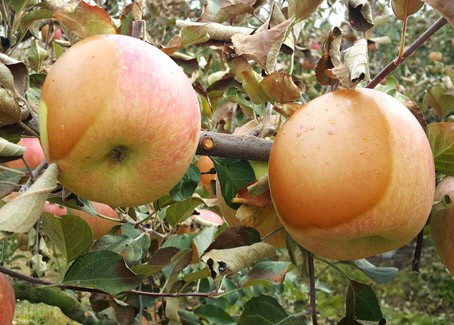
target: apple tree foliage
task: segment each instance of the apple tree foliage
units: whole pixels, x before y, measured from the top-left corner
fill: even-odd
[[[169,194],[145,206],[130,208],[117,207],[123,221],[95,242],[89,225],[77,216],[69,215],[58,218],[42,211],[46,200],[97,215],[91,203],[66,191],[57,184],[56,167],[42,165],[32,171],[1,168],[0,193],[3,198],[15,191],[23,192],[19,198],[7,203],[0,209],[1,271],[17,278],[15,288],[18,299],[57,305],[64,314],[77,322],[91,324],[137,324],[144,319],[151,323],[218,324],[303,324],[327,318],[323,306],[317,306],[317,295],[332,292],[319,280],[328,269],[338,272],[345,281],[344,314],[333,319],[340,324],[359,324],[365,320],[383,324],[386,318],[374,288],[396,280],[398,269],[390,266],[377,267],[367,260],[331,261],[313,256],[289,238],[277,249],[266,241],[284,232],[279,227],[262,234],[259,226],[266,218],[265,207],[250,197],[267,192],[266,177],[257,176],[249,161],[254,153],[266,150],[260,144],[269,143],[280,123],[304,102],[325,92],[341,82],[366,84],[397,57],[406,59],[378,88],[404,102],[427,128],[434,155],[436,169],[440,174],[453,175],[454,124],[450,120],[454,107],[454,63],[453,48],[454,6],[450,0],[334,1],[263,1],[259,0],[149,1],[127,3],[110,0],[69,4],[62,2],[16,0],[3,2],[0,65],[0,155],[3,163],[23,156],[24,148],[15,144],[21,136],[38,136],[37,113],[41,86],[51,65],[72,43],[95,34],[118,33],[140,38],[157,46],[176,61],[192,81],[203,113],[202,128],[222,143],[223,137],[251,120],[261,121],[249,134],[263,139],[258,145],[246,147],[250,154],[233,145],[220,157],[213,157],[217,181],[210,190],[199,185],[201,172],[196,166],[198,156],[181,180]],[[432,42],[430,35],[423,40],[427,46],[417,46],[417,51],[407,58],[402,51],[440,17],[445,17],[448,25],[439,31],[441,43]],[[329,48],[338,41],[347,49],[357,38],[368,43],[368,52],[359,53],[353,61],[341,62],[339,53]],[[201,209],[209,209],[222,215],[230,224],[219,225],[194,218]],[[38,32],[43,25],[49,25],[49,33],[61,28],[64,37],[53,41],[43,40]],[[344,66],[345,74],[335,74],[333,67]],[[80,300],[77,291],[89,297],[89,304]],[[21,253],[29,259],[27,265],[20,265]],[[208,143],[198,151],[210,155]],[[428,56],[435,51],[442,53],[441,57]],[[270,121],[273,115],[280,116],[276,123]],[[251,205],[255,213],[245,215]]]

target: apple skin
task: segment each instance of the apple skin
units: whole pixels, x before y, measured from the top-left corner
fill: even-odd
[[[14,317],[16,302],[14,289],[10,281],[6,275],[0,272],[0,324],[5,325],[12,324],[13,319]]]
[[[447,205],[446,209],[440,210],[434,210],[431,215],[430,224],[430,229],[434,244],[435,247],[442,261],[453,276],[454,274],[454,199],[454,177],[445,177],[437,186],[435,192],[435,201],[442,200],[445,195],[450,196],[451,202]]]
[[[37,138],[21,138],[17,144],[22,146],[26,148],[26,150],[23,156],[30,168],[36,168],[45,158],[43,151],[40,144],[40,140]],[[19,159],[12,161],[2,164],[5,166],[11,168],[26,168],[26,167],[22,159]]]
[[[141,40],[123,35],[97,35],[85,39],[74,45],[61,56],[52,67],[43,85],[40,104],[40,119],[41,141],[45,155],[50,163],[57,163],[59,170],[59,181],[72,192],[86,199],[114,206],[137,206],[151,202],[166,194],[177,184],[188,168],[195,154],[200,132],[200,111],[196,95],[189,80],[179,66],[160,50]]]
[[[73,209],[69,209],[63,206],[53,203],[46,203],[43,211],[51,213],[57,216],[65,215],[69,213],[80,217],[86,221],[90,226],[93,231],[93,235],[95,240],[107,234],[114,226],[119,225],[119,223],[102,218],[98,216],[93,216],[86,212],[79,210]],[[116,211],[109,206],[105,204],[95,202],[91,202],[94,208],[98,213],[108,217],[113,218],[120,219],[120,218]]]
[[[199,169],[200,173],[205,173],[209,171],[213,168],[214,168],[214,164],[213,162],[209,156],[200,156],[199,161],[198,159],[197,166]],[[213,192],[211,186],[211,182],[216,180],[216,174],[201,174],[200,181],[199,185],[203,185],[209,194],[213,195]]]
[[[423,129],[407,108],[394,98],[378,91],[369,89],[341,90],[323,95],[311,101],[294,113],[279,131],[271,150],[269,164],[269,181],[272,198],[278,215],[287,231],[299,244],[318,256],[339,260],[352,260],[364,258],[395,249],[409,243],[425,225],[432,205],[435,186],[434,165],[431,149]]]
[[[61,38],[62,36],[62,30],[59,28],[55,28],[55,25],[53,31],[52,38],[49,40],[48,41],[49,25],[44,25],[41,29],[41,37],[44,43],[45,42],[51,42]]]

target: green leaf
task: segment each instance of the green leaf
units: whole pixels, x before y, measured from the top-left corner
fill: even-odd
[[[76,258],[89,250],[93,242],[93,232],[90,226],[86,221],[79,217],[74,215],[65,215],[61,217],[57,217],[47,213],[45,213],[42,222],[43,230],[61,252],[64,256],[68,264]]]
[[[251,115],[254,113],[258,115],[263,115],[264,106],[261,104],[255,104],[245,98],[245,95],[236,87],[229,87],[223,94],[224,98],[233,103],[237,104],[243,109]]]
[[[97,288],[111,294],[117,294],[124,291],[136,288],[142,282],[142,277],[135,274],[126,266],[122,256],[110,251],[97,251],[90,252],[78,257],[69,268],[64,277],[63,283],[72,285]]]
[[[424,97],[423,102],[431,107],[433,107],[439,116],[443,117],[446,116],[454,110],[454,96],[445,87],[436,85],[429,89]]]
[[[204,319],[210,323],[215,324],[234,324],[236,323],[234,319],[221,307],[211,304],[206,304],[200,306],[194,310],[194,314],[199,317]]]
[[[299,245],[291,236],[287,235],[286,238],[286,245],[289,255],[291,261],[297,268],[300,275],[304,278],[310,277],[309,276],[308,252],[304,249],[302,249]]]
[[[195,208],[197,208],[202,202],[201,200],[196,198],[191,197],[183,201],[177,202],[169,206],[166,211],[166,219],[171,226],[175,226],[179,223],[185,220],[193,214]]]
[[[210,245],[215,237],[218,228],[216,227],[208,227],[204,229],[194,238],[193,242],[197,249],[198,255],[200,257]]]
[[[352,265],[357,268],[365,274],[371,279],[377,283],[382,284],[388,283],[394,280],[398,273],[398,269],[393,267],[377,267],[365,259],[350,261],[345,263]]]
[[[42,65],[44,61],[48,56],[48,52],[44,49],[39,46],[37,40],[35,40],[31,45],[27,56],[29,64],[32,69],[37,72],[40,72],[41,70]]]
[[[369,321],[380,321],[383,317],[379,304],[378,300],[376,296],[371,287],[365,284],[352,280],[351,279],[349,284],[346,298],[346,314],[348,318],[364,320]]]
[[[289,316],[287,312],[280,306],[277,300],[273,297],[261,294],[261,295],[252,298],[244,305],[244,309],[238,321],[238,325],[273,325],[277,324],[282,325],[301,325],[306,323],[292,316]]]
[[[20,21],[19,29],[23,32],[25,32],[35,20],[49,19],[53,17],[53,13],[52,11],[47,9],[39,8],[36,4],[30,11],[24,14]]]
[[[454,122],[433,122],[428,125],[426,131],[433,154],[434,158],[435,165],[435,169],[439,172],[443,173],[450,176],[454,176]]]
[[[222,195],[227,205],[234,209],[238,209],[240,205],[232,203],[232,200],[236,195],[240,189],[246,186],[255,180],[255,176],[254,171],[248,161],[236,159],[215,157],[211,157],[214,164],[221,189]]]
[[[188,169],[179,182],[170,192],[170,194],[175,201],[183,201],[191,197],[198,185],[200,181],[200,172],[196,165],[191,164]]]
[[[196,235],[197,234],[182,234],[170,238],[164,242],[165,243],[161,246],[162,248],[169,247],[174,247],[182,250],[191,247],[192,243],[193,240]]]
[[[260,284],[281,284],[284,280],[286,275],[290,268],[291,268],[292,264],[288,262],[278,261],[262,261],[257,263],[252,267],[247,276],[242,286],[243,288]]]
[[[57,165],[53,163],[46,170],[28,190],[16,198],[7,203],[0,208],[0,231],[19,232],[27,232],[34,225],[41,215],[45,203],[50,192],[56,188],[57,184],[58,170]]]

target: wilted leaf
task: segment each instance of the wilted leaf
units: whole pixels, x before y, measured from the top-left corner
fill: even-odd
[[[348,0],[348,11],[349,21],[352,28],[358,31],[365,32],[374,26],[372,13],[371,8],[371,4],[370,6],[369,0]]]
[[[22,111],[19,105],[13,92],[10,90],[4,88],[0,88],[0,123],[7,124],[11,124],[19,122],[22,118]]]
[[[397,18],[403,21],[407,19],[409,17],[408,16],[412,15],[421,9],[421,7],[425,4],[420,0],[393,0],[391,1],[392,7],[392,9]]]
[[[427,134],[432,150],[434,158],[435,165],[435,169],[440,172],[450,176],[454,176],[454,122],[433,122],[428,125],[426,130]]]
[[[217,178],[219,181],[223,198],[227,204],[234,209],[239,207],[238,203],[233,205],[232,200],[236,195],[240,189],[246,186],[250,183],[255,180],[255,174],[250,164],[244,160],[216,157],[211,157],[217,173]]]
[[[12,143],[2,138],[0,138],[0,156],[5,157],[13,157],[18,158],[20,157],[25,153],[26,149],[25,147]]]
[[[309,277],[309,273],[308,252],[304,249],[302,249],[299,245],[291,236],[287,235],[286,240],[286,245],[289,255],[291,261],[297,268],[298,272],[301,277],[305,278]]]
[[[274,231],[282,227],[281,223],[274,208],[274,206],[271,202],[263,208],[256,207],[250,206],[244,204],[238,209],[236,213],[236,217],[242,225],[252,227],[259,231],[262,238]],[[285,240],[286,234],[283,230],[278,232],[267,238],[266,242],[271,244],[276,247],[285,247]]]
[[[437,11],[444,17],[446,18],[450,25],[454,28],[454,2],[451,0],[423,0],[424,2],[433,8]]]
[[[291,263],[287,262],[279,261],[263,261],[258,263],[257,263],[252,267],[242,285],[243,288],[249,286],[253,286],[259,284],[281,284],[284,280],[287,273],[291,267]]]
[[[27,57],[30,66],[33,70],[37,72],[41,72],[42,65],[44,61],[48,56],[48,52],[44,49],[39,46],[37,40],[35,40],[30,47]]]
[[[86,38],[90,36],[104,34],[115,34],[116,32],[109,14],[101,8],[95,5],[90,5],[83,1],[80,1],[73,11],[68,11],[66,7],[55,11],[54,16],[60,23],[66,27],[68,31],[76,36],[80,39]]]
[[[175,201],[183,201],[191,197],[198,185],[200,181],[200,172],[198,168],[193,164],[191,164],[188,169],[179,182],[170,192],[170,194]]]
[[[180,49],[190,46],[190,45],[202,43],[207,41],[210,39],[210,35],[208,33],[208,29],[207,25],[190,25],[182,28],[179,35],[173,37],[169,42],[166,47],[161,50],[170,56],[172,54]]]
[[[249,246],[244,246],[227,249],[213,249],[209,250],[202,256],[202,260],[210,266],[209,260],[213,261],[212,267],[215,272],[221,275],[232,274],[240,271],[250,266],[260,259],[270,257],[274,257],[276,253],[274,247],[269,244],[260,242],[261,243],[256,243]]]
[[[93,232],[90,226],[86,221],[79,217],[74,215],[67,215],[60,217],[54,216],[46,213],[43,218],[43,229],[46,234],[52,241],[65,258],[68,264],[82,254],[87,253],[93,242]]]
[[[43,259],[43,255],[41,254],[34,254],[31,259],[30,262],[31,262],[32,270],[36,273],[38,277],[42,277],[44,275],[48,268],[47,269],[47,264]]]
[[[32,23],[38,20],[49,19],[53,17],[53,12],[50,10],[42,8],[41,7],[40,9],[39,4],[31,8],[31,10],[25,13],[20,20],[19,28],[21,32],[25,32],[30,26]]]
[[[365,284],[350,280],[350,284],[348,288],[346,299],[346,311],[347,317],[354,318],[361,320],[372,321],[380,321],[383,317],[379,304],[378,300],[376,296],[371,287]]]
[[[288,3],[289,3],[288,12],[288,17],[295,17],[296,21],[304,20],[305,19],[311,16],[318,8],[323,1],[324,0],[289,0]]]
[[[29,77],[28,72],[28,68],[24,62],[17,60],[6,55],[7,54],[0,53],[0,62],[7,66],[13,76],[15,89],[21,94],[24,95],[27,89],[28,85],[28,79]]]
[[[254,29],[246,27],[234,26],[225,25],[217,23],[211,22],[209,23],[191,22],[180,20],[176,20],[176,26],[181,29],[187,26],[205,26],[207,32],[209,36],[210,40],[213,40],[225,42],[230,42],[233,35],[238,34],[243,34],[248,35],[252,33]]]
[[[106,292],[113,294],[117,294],[123,291],[136,288],[142,282],[142,277],[134,274],[125,264],[121,255],[108,251],[97,251],[90,252],[78,257],[69,268],[64,277],[63,283],[72,285],[97,288]]]
[[[27,232],[36,222],[41,215],[45,203],[48,195],[52,190],[56,188],[57,183],[58,169],[56,164],[51,164],[35,183],[24,193],[6,204],[0,208],[0,231],[19,232]]]
[[[244,90],[254,104],[262,104],[270,100],[269,94],[265,88],[261,83],[262,79],[260,75],[255,72],[247,61],[244,57],[235,58],[232,62],[234,69],[235,76],[238,81],[240,81]]]
[[[291,102],[300,98],[301,94],[300,90],[293,81],[292,76],[291,76],[284,72],[278,72],[276,71],[271,74],[266,76],[261,82],[264,86],[266,90],[272,101],[280,103],[286,103]]]
[[[8,67],[4,64],[0,62],[0,86],[9,90],[13,92],[15,91],[14,78],[12,73]]]
[[[257,64],[268,73],[273,72],[275,67],[278,54],[283,43],[286,37],[290,27],[294,21],[293,17],[272,28],[252,35],[237,34],[231,37],[235,50],[238,55],[244,55],[249,56],[256,61]]]
[[[132,22],[135,21],[141,20],[143,19],[142,14],[143,10],[143,6],[142,2],[137,2],[135,1],[124,7],[120,15],[120,19],[121,23],[119,28],[120,34],[125,35],[131,35],[132,26]]]
[[[251,298],[244,306],[244,309],[238,321],[238,325],[264,324],[269,325],[273,324],[292,325],[303,325],[305,322],[295,317],[289,315],[276,299],[270,296],[260,294],[259,296]]]
[[[440,117],[445,117],[454,110],[454,96],[444,87],[440,85],[436,85],[427,90],[427,92],[424,97],[423,100],[424,103],[435,109],[435,110]]]

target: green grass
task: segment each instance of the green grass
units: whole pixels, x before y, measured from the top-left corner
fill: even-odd
[[[29,303],[28,301],[19,301],[16,305],[15,318],[14,316],[13,325],[60,325],[79,324],[71,320],[62,313],[59,308],[47,305],[42,303],[36,304]]]

